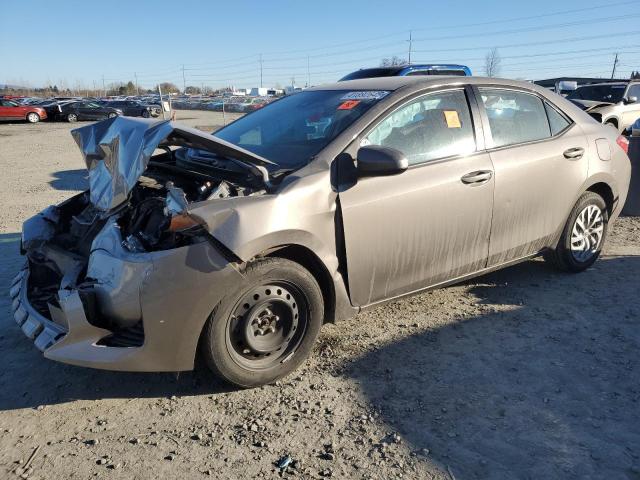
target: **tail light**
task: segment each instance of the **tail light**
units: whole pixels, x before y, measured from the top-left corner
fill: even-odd
[[[616,142],[624,151],[624,152],[628,154],[629,146],[629,140],[625,137],[621,135],[617,138]]]

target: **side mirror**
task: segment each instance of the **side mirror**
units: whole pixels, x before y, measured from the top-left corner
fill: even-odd
[[[405,171],[408,167],[408,161],[405,155],[397,149],[374,145],[368,145],[360,148],[357,153],[357,169],[359,177],[396,175]]]
[[[626,104],[633,104],[638,102],[638,98],[635,96],[625,97],[624,102]]]

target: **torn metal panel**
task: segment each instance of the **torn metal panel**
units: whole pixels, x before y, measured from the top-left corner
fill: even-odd
[[[178,146],[203,149],[260,166],[273,165],[269,160],[207,133],[168,121],[147,120],[127,117],[115,117],[115,118],[76,129],[71,134],[82,151],[89,174],[90,201],[98,210],[109,211],[126,201],[132,189],[148,165],[149,160],[157,147]]]
[[[25,249],[36,247],[41,245],[51,238],[55,232],[55,225],[59,220],[58,208],[54,206],[50,206],[41,212],[25,221],[23,225],[22,236],[22,247]]]
[[[186,211],[188,203],[184,190],[171,184],[167,186],[166,208],[168,213],[173,214],[180,214]]]

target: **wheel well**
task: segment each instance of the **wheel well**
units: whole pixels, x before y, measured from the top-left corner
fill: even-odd
[[[614,199],[612,190],[608,184],[601,182],[591,186],[586,190],[588,191],[596,193],[601,196],[604,200],[607,206],[607,210],[610,216],[614,208],[613,207]]]
[[[300,264],[312,274],[320,286],[324,301],[325,306],[324,319],[324,323],[330,323],[335,321],[335,292],[333,282],[330,274],[321,260],[309,249],[300,245],[285,245],[271,250],[263,256],[284,258]]]
[[[611,124],[618,128],[619,124],[618,125],[618,120],[614,117],[608,119],[603,123],[607,124]]]

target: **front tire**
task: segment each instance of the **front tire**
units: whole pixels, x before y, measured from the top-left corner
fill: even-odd
[[[585,192],[578,200],[570,214],[559,241],[555,249],[545,255],[545,259],[549,261],[561,270],[577,273],[585,270],[593,265],[600,255],[606,238],[609,217],[606,203],[601,196],[593,192]]]
[[[148,110],[143,110],[141,115],[142,115],[143,118],[149,118],[150,116],[150,114]]]
[[[37,113],[33,112],[31,112],[27,114],[26,119],[29,123],[37,123],[40,121],[40,117]]]
[[[217,376],[238,387],[249,388],[268,384],[288,374],[298,367],[310,353],[322,325],[324,313],[324,305],[322,293],[314,277],[302,266],[289,260],[278,258],[266,258],[249,263],[244,272],[244,281],[219,303],[206,324],[201,340],[200,348],[207,365]]]

